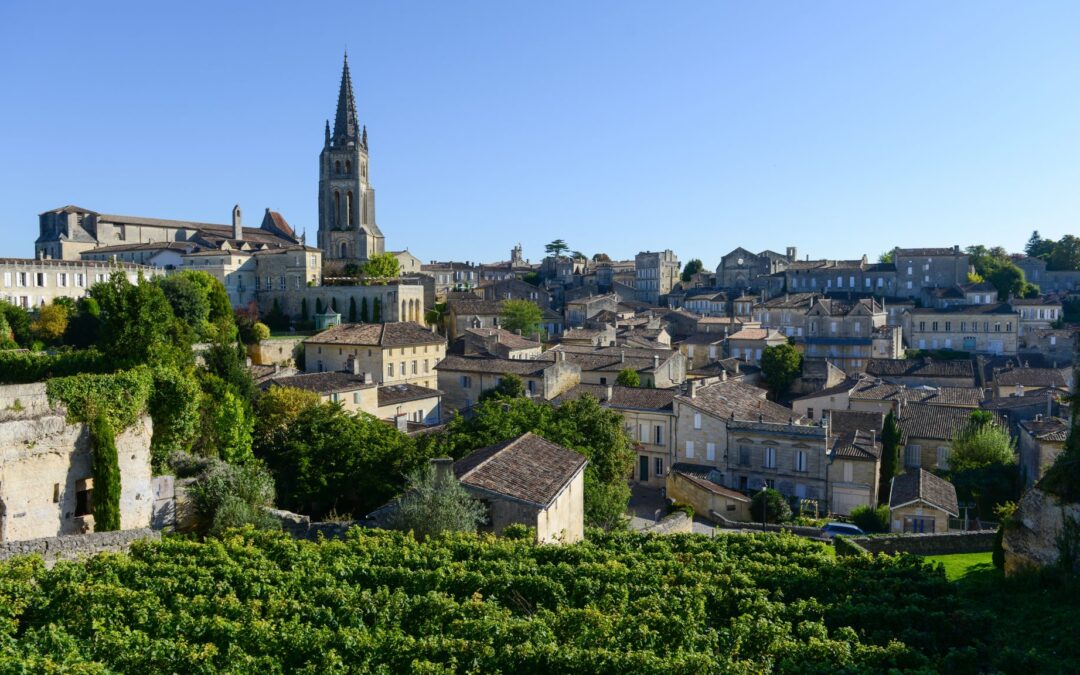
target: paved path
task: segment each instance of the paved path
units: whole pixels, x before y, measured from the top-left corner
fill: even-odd
[[[636,485],[631,485],[631,497],[628,507],[629,514],[631,518],[630,527],[634,530],[642,530],[654,524],[657,519],[656,515],[659,511],[659,517],[663,518],[667,513],[667,502],[660,489]],[[712,535],[715,529],[711,522],[698,516],[694,516],[693,533]]]

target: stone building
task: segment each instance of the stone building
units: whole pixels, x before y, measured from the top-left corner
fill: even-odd
[[[499,534],[510,524],[520,524],[535,529],[537,543],[573,543],[584,539],[584,472],[587,462],[585,456],[530,433],[526,433],[511,440],[478,450],[453,464],[454,475],[467,490],[487,507],[488,520],[483,529]]]
[[[581,368],[565,359],[510,359],[483,355],[469,356],[452,354],[447,356],[435,366],[438,376],[438,389],[444,393],[444,412],[467,411],[478,402],[482,393],[497,386],[505,375],[512,374],[518,376],[523,382],[527,396],[547,400],[551,400],[581,382]]]
[[[965,408],[911,403],[902,406],[896,420],[902,432],[903,465],[909,469],[923,467],[940,471],[948,471],[951,441],[969,425],[972,411]],[[995,423],[1000,423],[1000,419],[995,416]]]
[[[359,123],[348,63],[346,54],[339,90],[333,132],[326,121],[323,149],[320,154],[319,207],[318,243],[327,261],[345,262],[361,262],[385,251],[384,237],[376,222],[374,189],[370,185],[367,129]]]
[[[922,386],[941,387],[976,387],[975,365],[969,359],[943,360],[935,360],[928,357],[919,359],[872,359],[867,365],[865,372],[868,376],[881,379],[890,383],[906,385],[910,387]]]
[[[350,321],[352,305],[356,307],[356,320],[362,322],[364,317],[364,306],[368,308],[367,316],[371,322],[397,322],[406,321],[421,324],[425,324],[425,306],[428,290],[418,279],[400,278],[382,284],[360,285],[324,285],[302,286],[298,289],[281,290],[279,286],[267,291],[263,285],[255,297],[261,313],[269,312],[276,301],[283,312],[294,319],[312,319],[321,307],[323,311],[331,310],[341,316],[343,321]]]
[[[784,272],[784,288],[790,293],[860,293],[878,296],[894,296],[896,272],[892,264],[884,263],[871,263],[864,257],[856,260],[817,260],[793,261]]]
[[[721,258],[715,274],[715,284],[719,288],[732,290],[754,288],[759,278],[783,272],[797,257],[796,247],[788,247],[784,255],[768,250],[755,254],[742,247],[738,247]]]
[[[944,309],[930,308],[912,308],[907,315],[904,331],[909,347],[920,349],[949,349],[974,353],[1005,355],[1017,354],[1018,347],[1019,313],[1007,303],[959,306]]]
[[[488,283],[478,289],[478,292],[482,293],[483,299],[491,301],[502,300],[529,300],[544,308],[550,307],[551,301],[550,293],[545,289],[518,279],[508,279]]]
[[[447,300],[444,321],[447,338],[453,341],[470,329],[499,328],[503,311],[503,301],[497,300],[461,299],[461,300]]]
[[[465,329],[463,334],[451,345],[450,352],[467,356],[480,355],[491,356],[504,359],[525,360],[538,358],[543,353],[543,346],[541,342],[498,328],[485,328],[473,329]]]
[[[822,296],[816,293],[786,293],[780,296],[765,301],[754,306],[753,311],[754,321],[762,328],[770,328],[781,332],[790,337],[802,337],[805,333],[807,313],[818,301]]]
[[[728,355],[734,358],[739,358],[752,365],[760,364],[763,352],[769,347],[778,346],[787,343],[787,337],[780,332],[765,328],[744,328],[728,337]]]
[[[670,249],[659,252],[644,251],[635,256],[635,286],[638,300],[654,305],[659,305],[661,297],[670,292],[679,280],[680,266],[677,256]]]
[[[583,347],[562,344],[545,352],[542,358],[552,360],[563,359],[580,367],[582,383],[600,385],[615,384],[620,372],[628,368],[637,371],[641,386],[662,389],[682,384],[686,379],[686,359],[678,350],[654,348],[614,347]]]
[[[1046,471],[1055,461],[1064,448],[1070,429],[1069,423],[1061,418],[1051,417],[1043,417],[1039,415],[1035,419],[1020,421],[1019,426],[1019,437],[1018,448],[1021,479],[1025,488],[1030,487],[1042,478]]]
[[[565,324],[567,328],[575,328],[584,326],[587,321],[603,311],[615,312],[619,302],[618,297],[612,294],[589,296],[565,302]]]
[[[107,281],[113,273],[122,273],[131,283],[137,283],[140,276],[151,278],[165,275],[164,269],[138,264],[76,260],[0,258],[0,299],[26,309],[33,309],[52,302],[61,297],[78,299],[86,295],[92,284]]]
[[[306,372],[344,371],[351,373],[369,373],[377,384],[413,384],[435,390],[438,378],[434,367],[446,356],[446,339],[412,321],[380,324],[350,323],[338,325],[304,340]]]
[[[829,512],[847,516],[858,506],[876,506],[878,502],[879,483],[882,449],[880,438],[885,415],[879,412],[836,411],[829,414],[827,423],[829,432],[828,498]]]
[[[941,533],[949,531],[949,518],[959,518],[959,510],[955,488],[950,482],[922,469],[915,468],[893,478],[891,482],[889,503],[891,524],[890,531],[896,533]]]
[[[924,287],[949,287],[966,284],[970,265],[968,254],[962,251],[958,245],[950,248],[903,248],[897,247],[893,249],[893,263],[895,267],[896,283],[895,292],[887,294],[903,297],[919,298]]]
[[[801,340],[806,358],[824,358],[851,375],[860,374],[871,358],[899,358],[902,354],[900,330],[886,326],[886,316],[883,306],[873,298],[851,301],[822,298],[815,301],[806,314],[806,336]]]
[[[44,383],[0,387],[0,488],[0,543],[93,531],[92,498],[93,490],[92,453],[86,424],[68,422],[65,410],[53,408],[48,402]],[[150,441],[152,433],[150,418],[144,415],[131,428],[118,432],[115,439],[121,476],[120,509],[120,527],[124,530],[149,527],[154,499],[151,484]]]
[[[440,391],[408,383],[378,386],[370,373],[342,372],[338,371],[296,374],[268,379],[260,385],[264,390],[273,387],[289,387],[314,392],[325,402],[337,403],[346,411],[352,413],[365,413],[387,421],[429,425],[440,424],[442,417]]]

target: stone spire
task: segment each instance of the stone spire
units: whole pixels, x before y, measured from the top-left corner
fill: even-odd
[[[331,135],[329,124],[329,121],[327,119],[325,127],[325,134],[324,147],[330,147]]]
[[[356,107],[346,53],[345,55],[338,100],[333,135],[334,144],[345,140],[358,138],[358,128]]]

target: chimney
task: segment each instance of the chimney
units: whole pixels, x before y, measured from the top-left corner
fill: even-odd
[[[242,217],[241,210],[238,204],[234,206],[232,213],[232,219],[233,239],[239,240],[243,239],[241,215]]]
[[[350,358],[351,364],[351,371],[354,376],[360,376],[362,373],[360,364],[359,360],[355,356]]]
[[[1024,395],[1024,385],[1022,384],[1018,384],[1017,387],[1017,397],[1023,397]]]
[[[624,363],[625,361],[625,350],[620,350],[620,363]]]
[[[275,363],[273,366],[273,371],[276,376],[280,371],[280,364]]]
[[[445,481],[449,481],[454,479],[454,473],[453,469],[454,459],[447,457],[433,458],[429,461],[437,483],[441,483]]]
[[[612,399],[613,391],[613,385],[607,384],[605,390],[604,401],[609,401]]]
[[[726,382],[728,378],[727,370],[725,369],[721,369],[721,373],[720,380],[722,382]]]
[[[407,415],[403,414],[397,414],[394,419],[397,430],[403,433],[408,433],[408,419]],[[438,460],[432,460],[434,462]],[[451,469],[452,467],[452,461],[451,463]]]
[[[653,368],[655,369],[659,368],[660,359],[659,355],[655,354],[654,353],[653,360]]]
[[[1052,412],[1053,398],[1051,393],[1047,390],[1046,399],[1047,399],[1046,414],[1047,418],[1052,416]]]
[[[692,399],[697,397],[698,382],[696,380],[692,380],[688,382],[689,391],[689,395]]]

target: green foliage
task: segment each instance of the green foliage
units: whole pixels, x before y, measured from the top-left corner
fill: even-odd
[[[628,387],[641,387],[641,382],[640,377],[637,371],[632,368],[625,368],[619,372],[616,381],[617,385]]]
[[[198,454],[208,457],[219,457],[227,462],[240,464],[252,460],[252,437],[254,422],[250,402],[225,380],[209,372],[202,372],[199,379],[202,392],[200,399],[200,416],[199,435],[194,446]]]
[[[359,318],[360,322],[367,323],[370,321],[369,309],[368,305],[368,301],[367,297],[363,297],[361,301],[361,307],[360,314]]]
[[[269,339],[270,335],[270,328],[265,324],[261,322],[256,322],[253,326],[253,336],[256,342]]]
[[[1055,241],[1042,238],[1037,230],[1034,230],[1024,249],[1025,254],[1030,257],[1040,258],[1047,260],[1053,251]]]
[[[1007,251],[1000,247],[988,248],[981,245],[967,247],[966,251],[969,256],[969,261],[976,274],[995,286],[1001,300],[1005,300],[1011,295],[1018,297],[1030,297],[1038,292],[1038,288],[1026,282],[1023,272],[1012,260]]]
[[[207,286],[198,280],[197,274],[206,274],[189,271],[182,271],[165,277],[158,282],[176,317],[191,328],[197,341],[203,341],[211,331],[209,318],[210,312],[210,300]]]
[[[81,349],[89,347],[97,343],[100,326],[100,307],[98,303],[93,297],[86,296],[75,302],[75,310],[70,315],[66,331],[62,341],[66,344]]]
[[[153,423],[153,434],[151,444],[151,460],[153,470],[157,473],[164,471],[167,458],[174,453],[189,451],[199,434],[201,393],[198,381],[190,370],[182,370],[172,365],[153,368],[153,386],[149,401],[149,410]]]
[[[1070,409],[1071,426],[1064,447],[1038,484],[1040,488],[1068,502],[1080,502],[1080,432],[1077,427],[1080,422],[1080,399],[1075,390],[1068,398]]]
[[[418,541],[402,533],[357,528],[343,541],[298,541],[281,532],[235,531],[205,542],[176,536],[136,545],[132,551],[46,569],[40,561],[25,559],[0,564],[0,632],[3,636],[0,669],[15,672],[407,672],[552,673],[945,672],[977,645],[975,670],[1015,672],[998,644],[983,641],[1002,619],[972,605],[942,574],[910,556],[834,558],[823,545],[789,536],[753,534],[715,537],[596,533],[591,541],[569,546],[538,546],[527,540],[451,534]],[[1020,651],[1028,660],[1056,653],[1057,660],[1027,671],[1061,670],[1077,652],[1070,639]],[[1041,630],[1068,637],[1075,618],[1063,625],[1044,621]],[[1067,611],[1041,607],[1041,613],[1068,618]]]
[[[995,464],[1010,464],[1014,462],[1015,450],[1015,443],[1006,428],[994,422],[991,412],[979,410],[972,413],[968,425],[952,440],[949,461],[950,470],[954,472],[962,472]]]
[[[276,297],[273,301],[271,309],[262,318],[263,321],[271,330],[284,331],[288,330],[290,326],[289,318],[283,312]]]
[[[695,510],[692,505],[675,501],[671,501],[668,505],[667,513],[670,514],[678,512],[684,513],[689,518],[693,519],[695,515]]]
[[[443,303],[437,303],[432,307],[427,309],[425,313],[425,320],[429,325],[442,326],[444,318],[446,314],[447,305],[444,301]]]
[[[94,519],[94,530],[98,532],[119,530],[121,525],[119,503],[121,488],[121,476],[113,426],[105,412],[98,412],[89,423],[89,437],[92,454],[92,470],[94,483],[92,494],[92,507]]]
[[[61,341],[67,329],[69,321],[69,308],[64,304],[54,303],[43,306],[39,309],[36,317],[32,320],[30,328],[33,337],[47,344],[54,345]]]
[[[541,285],[542,280],[539,272],[532,271],[525,274],[522,278],[523,281],[537,287]]]
[[[882,458],[880,467],[879,494],[879,502],[883,504],[887,503],[889,498],[889,491],[892,478],[901,473],[900,456],[900,446],[902,439],[902,433],[894,413],[891,409],[884,419],[882,434]]]
[[[854,508],[851,512],[850,516],[851,520],[854,524],[865,532],[870,533],[879,533],[888,532],[890,528],[890,511],[888,505],[883,504],[875,508],[867,505],[861,505]]]
[[[49,354],[37,352],[19,352],[8,350],[0,350],[0,383],[25,383],[42,381],[54,377],[61,377],[84,373],[104,373],[113,370],[113,361],[94,349],[87,349]]]
[[[569,250],[568,244],[563,239],[556,239],[545,246],[545,251],[548,256],[559,257]]]
[[[205,367],[208,372],[224,380],[244,401],[251,402],[255,399],[256,389],[250,371],[247,366],[247,355],[246,350],[241,343],[216,342],[204,354]]]
[[[852,541],[846,536],[835,536],[832,541],[835,551],[836,557],[857,557],[870,558],[871,556],[866,549]]]
[[[543,316],[540,307],[532,301],[523,299],[515,300],[504,300],[500,322],[500,326],[504,329],[511,332],[518,332],[525,336],[532,336],[539,333]]]
[[[790,520],[792,516],[792,511],[787,501],[779,491],[771,488],[766,488],[754,494],[751,503],[751,516],[757,522],[779,523]]]
[[[146,411],[152,387],[152,376],[148,368],[138,368],[111,374],[84,374],[49,379],[46,383],[46,391],[50,402],[66,405],[68,420],[89,424],[99,417],[103,417],[114,431],[122,431],[135,424],[139,417]]]
[[[762,353],[761,364],[762,372],[769,387],[775,397],[781,397],[785,395],[801,372],[802,356],[790,343],[766,347]]]
[[[473,408],[473,416],[468,419],[458,416],[448,423],[444,433],[421,436],[421,443],[430,444],[421,450],[428,457],[449,456],[459,459],[474,450],[514,438],[526,432],[533,432],[551,441],[580,453],[589,460],[585,473],[584,507],[586,524],[606,528],[619,528],[625,524],[625,513],[630,494],[626,479],[631,472],[635,455],[619,414],[602,407],[595,397],[586,395],[575,401],[568,401],[557,407],[525,398],[492,400],[479,403]]]
[[[435,470],[428,464],[415,470],[409,475],[407,491],[400,500],[398,507],[392,518],[392,527],[406,531],[411,531],[419,540],[449,532],[475,532],[478,526],[485,521],[486,511],[483,505],[472,497],[453,475],[452,468],[444,474]]]
[[[274,482],[268,471],[260,463],[252,462],[242,465],[236,465],[216,460],[209,460],[201,470],[197,478],[188,488],[188,494],[194,508],[199,531],[213,535],[219,535],[229,528],[251,525],[261,529],[272,529],[278,527],[277,521],[265,511],[265,507],[272,507],[274,502]]]
[[[348,322],[351,323],[357,323],[357,306],[355,296],[351,296],[349,301]]]
[[[685,263],[684,267],[681,274],[681,279],[685,284],[691,281],[693,275],[701,272],[703,268],[703,264],[700,259],[694,258]]]
[[[130,284],[122,273],[116,273],[106,282],[95,284],[90,290],[90,294],[100,305],[100,319],[99,348],[116,368],[121,368],[144,364],[190,364],[193,358],[191,351],[192,329],[177,319],[160,285],[140,279],[138,284]]]
[[[371,322],[374,323],[380,323],[382,320],[382,305],[380,297],[375,297],[373,303],[373,308]]]
[[[307,323],[310,319],[307,299],[302,297],[301,303],[301,321]]]
[[[0,350],[16,349],[18,346],[14,339],[13,333],[7,321],[6,314],[0,310]]]
[[[889,264],[893,262],[894,256],[894,250],[890,250],[881,253],[878,257],[878,262],[884,264]]]
[[[3,316],[8,328],[11,332],[11,337],[19,347],[27,348],[31,346],[32,340],[32,336],[30,330],[30,317],[28,312],[22,308],[3,300],[0,300],[0,312]]]
[[[499,377],[499,381],[496,386],[481,393],[479,400],[484,401],[494,398],[515,398],[525,396],[525,387],[524,383],[520,377],[514,374],[505,374]]]
[[[363,264],[362,271],[363,275],[371,278],[388,279],[400,276],[400,266],[399,262],[392,253],[381,253],[371,257]]]

